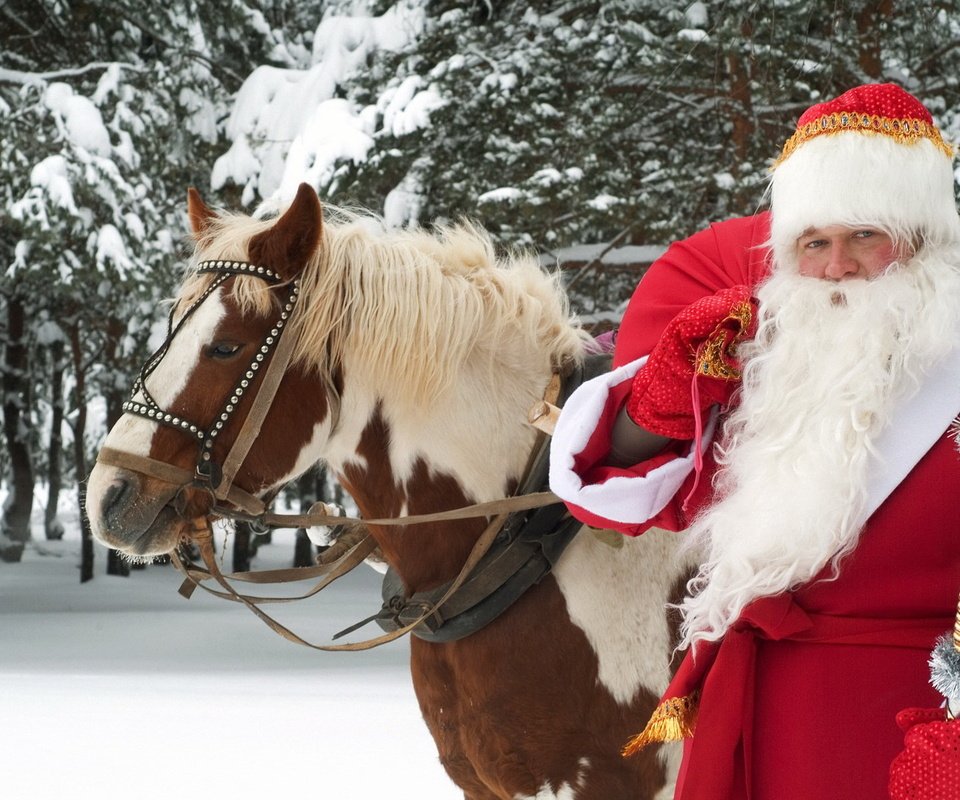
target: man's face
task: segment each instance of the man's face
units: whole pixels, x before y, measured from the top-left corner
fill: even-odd
[[[909,255],[902,247],[898,247],[889,234],[874,228],[855,228],[839,225],[832,225],[807,229],[797,240],[797,256],[801,276],[838,281],[853,279],[870,279],[883,273],[890,264]]]

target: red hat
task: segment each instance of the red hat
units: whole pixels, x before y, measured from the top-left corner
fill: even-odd
[[[857,86],[829,102],[815,104],[804,113],[774,166],[771,181],[772,228],[771,241],[778,263],[793,263],[797,238],[808,228],[836,225],[877,227],[904,241],[920,236],[927,245],[960,242],[960,223],[954,198],[953,150],[943,140],[927,109],[914,97],[893,83]]]

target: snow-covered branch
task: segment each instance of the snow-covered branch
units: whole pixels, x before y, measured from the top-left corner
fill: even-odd
[[[17,84],[27,85],[83,75],[89,72],[108,69],[112,67],[138,72],[143,72],[144,68],[136,65],[120,62],[93,62],[81,67],[57,70],[48,72],[27,72],[0,68],[0,83]]]

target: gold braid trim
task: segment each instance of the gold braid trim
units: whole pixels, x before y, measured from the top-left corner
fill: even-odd
[[[631,738],[623,748],[621,752],[624,757],[632,756],[650,744],[677,741],[693,736],[696,723],[699,699],[699,691],[688,696],[664,700],[654,711],[642,732]]]
[[[899,142],[905,144],[913,144],[927,138],[951,160],[954,156],[954,147],[945,143],[937,127],[917,118],[891,118],[853,112],[835,112],[822,116],[798,129],[786,142],[780,155],[771,169],[774,169],[791,155],[801,145],[816,137],[850,131],[890,136]]]
[[[741,372],[731,364],[729,350],[740,338],[743,331],[747,331],[750,327],[752,315],[752,308],[749,302],[742,302],[733,307],[724,321],[733,320],[738,323],[740,331],[729,344],[722,332],[715,334],[704,342],[702,348],[696,357],[696,373],[706,376],[726,380],[740,380]]]

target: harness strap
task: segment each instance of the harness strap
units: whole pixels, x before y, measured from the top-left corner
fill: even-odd
[[[399,629],[365,641],[338,645],[320,645],[309,642],[287,628],[259,608],[254,600],[236,592],[218,567],[212,543],[212,533],[209,520],[204,520],[205,525],[191,537],[199,548],[209,575],[223,587],[229,598],[244,605],[276,633],[291,642],[317,650],[326,651],[359,651],[371,649],[399,638],[411,631],[429,617],[457,590],[487,551],[495,539],[508,515],[502,512],[493,519],[478,539],[459,574],[442,597],[413,622]],[[175,565],[186,575],[189,582],[215,594],[224,595],[208,588],[190,574],[176,554],[171,557]]]
[[[107,447],[102,447],[96,461],[106,464],[149,476],[181,488],[196,486],[198,488],[209,488],[202,484],[195,483],[195,473],[184,469],[152,458]],[[243,510],[253,518],[265,513],[266,506],[259,498],[235,486],[230,486],[225,498],[229,503]]]
[[[242,595],[231,588],[225,592],[205,586],[202,581],[218,578],[211,570],[182,560],[174,550],[170,558],[185,578],[178,592],[188,600],[198,586],[212,595],[235,602],[268,603],[281,603],[298,601],[314,596],[333,582],[358,566],[377,548],[377,542],[367,534],[335,561],[320,566],[231,573],[220,576],[228,580],[263,584],[291,582],[322,576],[321,580],[307,592],[298,596],[270,597],[260,597],[252,595]]]
[[[561,502],[554,493],[546,491],[483,502],[445,511],[389,518],[366,519],[323,513],[280,514],[274,513],[238,514],[229,509],[214,508],[214,513],[252,522],[259,522],[270,527],[287,527],[294,528],[324,525],[352,525],[403,526],[481,517],[536,508]],[[103,447],[97,461],[147,475],[178,486],[191,485],[193,475],[189,471],[143,456]],[[256,497],[234,486],[230,490],[227,498],[229,502],[243,508],[254,503],[262,509],[264,504]]]

